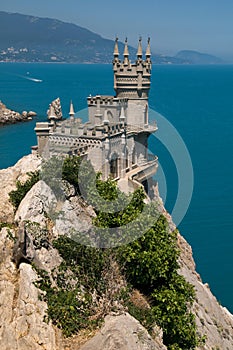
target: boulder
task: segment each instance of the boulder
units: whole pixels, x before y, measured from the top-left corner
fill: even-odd
[[[88,244],[90,244],[90,239],[91,235],[90,233],[93,227],[92,220],[96,215],[92,207],[84,204],[80,197],[71,197],[70,199],[65,201],[61,207],[59,214],[55,221],[54,233],[57,235],[65,235],[75,240],[80,243],[81,242]]]
[[[29,111],[28,113],[27,111],[27,117],[32,117],[37,116],[37,113],[33,111]]]
[[[163,345],[161,337],[157,337],[155,342],[151,337],[147,331],[137,320],[127,313],[120,315],[116,316],[108,315],[105,319],[105,323],[101,330],[90,340],[84,345],[79,350],[145,350],[163,350],[168,349]]]
[[[23,111],[21,114],[24,120],[25,119],[28,117],[28,112],[27,111]]]
[[[44,181],[41,180],[37,182],[25,196],[21,202],[15,215],[15,220],[18,222],[27,220],[38,223],[42,226],[46,227],[47,217],[52,216],[52,214],[55,210],[57,205],[57,200],[52,190]]]

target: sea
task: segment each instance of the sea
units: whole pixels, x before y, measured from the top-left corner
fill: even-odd
[[[150,151],[159,157],[160,176],[158,176],[158,182],[167,210],[172,213],[178,197],[185,203],[181,219],[178,225],[180,232],[192,246],[196,267],[204,282],[209,284],[211,289],[221,304],[227,307],[233,314],[233,65],[153,65],[152,79],[149,103],[152,111],[150,119],[158,119],[158,136],[150,136],[149,147]],[[111,65],[19,63],[0,63],[0,100],[10,108],[18,111],[29,110],[37,112],[37,116],[33,121],[0,127],[0,169],[12,166],[23,156],[29,153],[31,146],[37,144],[34,129],[36,122],[46,120],[49,103],[60,96],[64,118],[68,116],[71,99],[78,114],[85,121],[87,117],[86,108],[86,98],[90,95],[102,94],[113,95],[113,75]],[[190,203],[186,203],[184,187],[187,188],[188,197],[191,193]]]

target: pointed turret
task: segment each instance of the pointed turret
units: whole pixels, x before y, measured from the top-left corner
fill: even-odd
[[[149,59],[150,59],[151,55],[150,44],[150,38],[148,38],[148,43],[146,51],[146,58]]]
[[[138,58],[142,58],[143,53],[142,50],[142,39],[140,36],[138,45],[137,56]]]
[[[72,121],[74,121],[74,116],[75,114],[74,107],[71,99],[70,105],[70,109],[69,114],[71,122]]]
[[[114,50],[113,55],[114,55],[113,62],[113,68],[114,72],[117,71],[117,68],[120,63],[119,56],[118,41],[118,37],[116,37],[115,42]],[[115,87],[115,83],[114,81],[114,85]]]
[[[125,40],[124,54],[123,52],[124,58],[124,65],[128,65],[129,61],[129,60],[128,56],[129,58],[129,53],[128,48],[127,37]]]
[[[69,113],[70,117],[74,116],[75,114],[73,104],[71,99],[70,106],[70,112]]]
[[[115,40],[114,53],[114,58],[117,59],[118,59],[119,55],[118,42],[118,38],[117,36]]]

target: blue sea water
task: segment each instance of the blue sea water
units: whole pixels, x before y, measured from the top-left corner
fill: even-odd
[[[181,232],[192,246],[198,271],[201,275],[204,282],[208,282],[219,301],[233,313],[233,214],[233,158],[232,154],[233,146],[233,66],[185,66],[165,65],[167,66],[153,66],[152,85],[150,95],[150,107],[163,115],[180,134],[187,147],[190,154],[194,171],[194,187],[192,199],[186,215],[179,226]],[[0,168],[4,168],[14,164],[22,156],[29,153],[31,145],[36,144],[36,138],[33,130],[36,121],[42,121],[46,119],[46,113],[49,103],[57,97],[61,98],[64,116],[68,114],[69,108],[69,100],[73,100],[76,110],[86,109],[86,96],[98,94],[114,94],[112,69],[110,65],[35,64],[6,63],[0,63],[0,98],[8,107],[19,111],[26,110],[34,110],[39,114],[32,122],[22,123],[15,125],[0,127]],[[166,207],[170,212],[173,208],[179,188],[176,165],[166,148],[153,136],[149,144],[151,151],[159,156],[160,163],[165,175],[167,183],[167,192]],[[43,81],[36,82],[27,78],[35,78]]]

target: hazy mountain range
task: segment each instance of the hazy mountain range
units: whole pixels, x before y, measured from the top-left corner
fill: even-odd
[[[14,13],[9,13],[0,11],[0,61],[27,62],[66,62],[89,63],[111,63],[113,55],[114,40],[106,39],[95,33],[87,29],[74,24],[63,22],[59,20],[47,18],[42,18]],[[194,51],[185,50],[179,52],[177,55],[172,57],[164,55],[152,55],[152,59],[154,63],[165,64],[210,64],[223,63],[223,61],[215,56],[204,54]],[[129,50],[134,58],[136,54],[136,49],[129,46]],[[124,43],[119,42],[119,51],[123,52]]]

